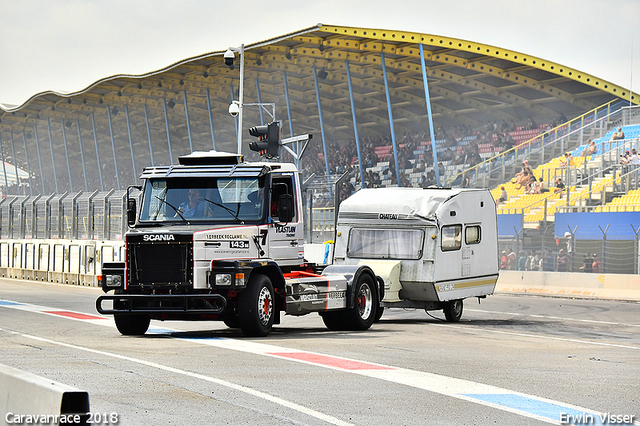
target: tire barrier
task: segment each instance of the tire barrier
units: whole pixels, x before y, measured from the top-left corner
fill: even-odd
[[[86,424],[89,408],[89,397],[87,392],[31,373],[0,364],[0,404],[3,414],[0,420],[0,425],[33,423],[44,424]]]

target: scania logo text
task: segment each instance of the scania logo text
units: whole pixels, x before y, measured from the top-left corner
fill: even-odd
[[[174,235],[168,234],[149,234],[147,235],[143,235],[143,241],[175,241],[175,239]]]

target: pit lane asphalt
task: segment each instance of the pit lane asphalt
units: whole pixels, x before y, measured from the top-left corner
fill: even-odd
[[[250,346],[256,343],[397,368],[417,373],[425,373],[482,384],[603,412],[638,415],[638,381],[640,370],[640,303],[494,295],[479,303],[474,299],[466,300],[462,321],[454,324],[444,322],[442,312],[432,312],[433,318],[423,311],[386,310],[382,320],[366,332],[329,332],[315,313],[299,318],[286,316],[266,339],[247,338],[219,322],[151,322],[155,333],[140,338],[120,336],[116,329],[54,315],[13,309],[0,305],[0,363],[25,370],[90,392],[91,412],[117,413],[123,425],[152,424],[248,424],[271,425],[289,424],[422,425],[506,424],[513,425],[544,424],[538,420],[495,407],[361,374],[254,353]],[[100,289],[13,280],[0,280],[0,300],[96,315],[94,304]],[[250,347],[246,352],[203,343],[245,343]]]

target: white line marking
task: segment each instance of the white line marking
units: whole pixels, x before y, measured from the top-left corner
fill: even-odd
[[[356,426],[351,423],[346,422],[336,418],[292,402],[246,387],[219,379],[201,374],[183,370],[149,361],[118,354],[75,345],[14,331],[0,328],[0,330],[26,338],[68,348],[110,357],[135,363],[169,372],[186,376],[202,380],[233,389],[274,403],[329,423],[339,426]]]
[[[612,322],[571,318],[551,316],[535,314],[527,314],[506,312],[475,309],[465,309],[466,311],[473,312],[508,315],[529,317],[570,321],[592,323],[599,324],[612,325],[623,326],[636,327],[640,327],[640,324],[632,324]]]

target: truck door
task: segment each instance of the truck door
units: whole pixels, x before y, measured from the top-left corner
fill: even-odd
[[[304,255],[304,251],[302,242],[304,230],[301,221],[301,215],[298,196],[299,192],[296,187],[297,182],[293,178],[293,174],[278,174],[272,176],[272,181],[270,199],[270,222],[268,234],[269,238],[269,253],[271,258],[275,260],[283,260],[287,263],[296,264],[300,262]],[[293,205],[294,213],[292,221],[287,223],[280,221],[279,216],[278,200],[281,194],[287,194],[293,196]]]

